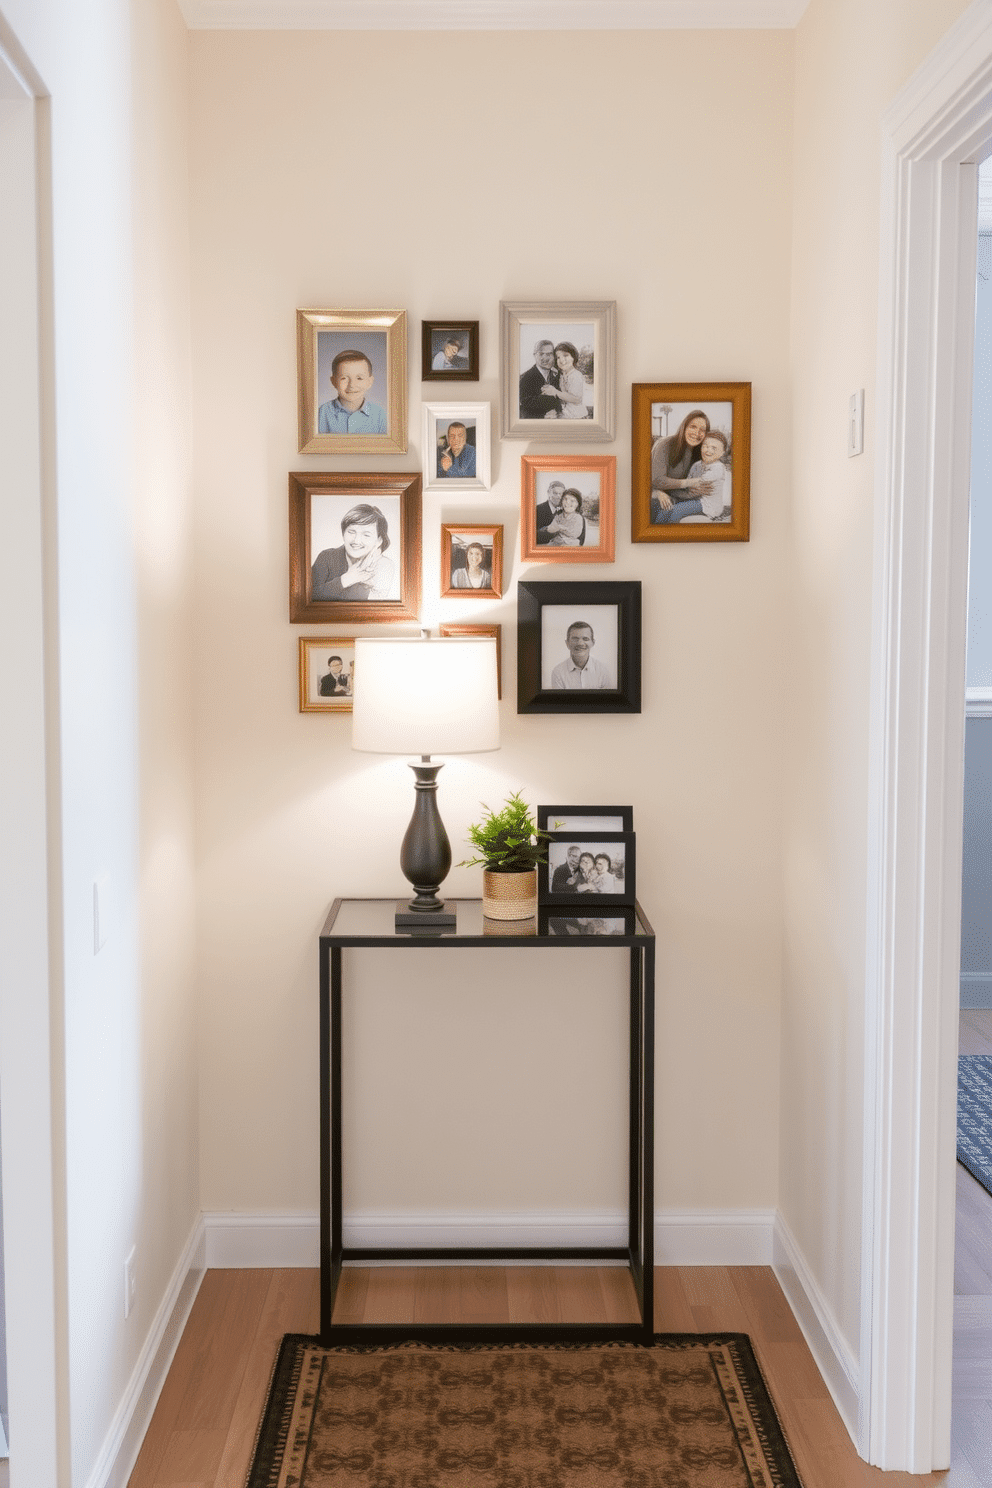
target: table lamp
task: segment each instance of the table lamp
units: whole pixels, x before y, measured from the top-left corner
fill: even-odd
[[[420,763],[410,762],[415,778],[415,808],[401,846],[400,867],[417,892],[410,901],[397,904],[396,930],[441,930],[455,928],[456,916],[438,897],[438,890],[451,866],[451,847],[437,808],[437,776],[442,765],[431,761],[431,755],[485,752],[499,749],[496,639],[468,637],[435,639],[423,638],[357,638],[355,644],[352,727],[352,746],[355,750],[395,754],[420,754]]]

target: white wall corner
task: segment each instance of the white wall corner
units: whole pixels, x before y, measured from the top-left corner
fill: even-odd
[[[152,1324],[99,1456],[86,1482],[86,1488],[126,1488],[207,1265],[203,1218],[197,1217]]]
[[[791,1231],[779,1213],[775,1219],[773,1241],[773,1269],[853,1442],[857,1444],[859,1414],[860,1380],[859,1364],[843,1336],[834,1316]]]

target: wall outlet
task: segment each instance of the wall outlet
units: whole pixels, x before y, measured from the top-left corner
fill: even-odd
[[[132,1247],[124,1262],[124,1318],[128,1318],[136,1297],[136,1248]]]

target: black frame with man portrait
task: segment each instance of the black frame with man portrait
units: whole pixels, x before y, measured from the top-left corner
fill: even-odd
[[[418,620],[421,600],[421,558],[422,486],[420,474],[407,472],[392,473],[307,471],[289,474],[289,566],[290,618],[291,622],[344,623],[384,623]],[[396,510],[399,531],[388,532],[390,557],[397,578],[396,597],[374,599],[370,597],[318,599],[313,598],[313,564],[319,554],[312,541],[314,497],[333,496],[336,513],[338,507],[343,519],[351,509]],[[338,545],[338,534],[332,530],[331,541]]]
[[[623,905],[633,905],[636,891],[635,870],[635,834],[622,832],[588,832],[558,831],[549,833],[546,840],[547,860],[539,866],[538,892],[539,904],[546,905],[598,908]],[[567,855],[561,855],[561,863],[556,861],[558,855],[551,850],[562,843],[568,849],[577,847],[595,857],[609,847],[622,849],[624,871],[623,888],[620,893],[581,892],[570,886],[555,892],[552,887],[557,871],[566,865]],[[617,854],[606,852],[606,856],[612,860]]]
[[[405,453],[408,447],[407,406],[407,335],[405,310],[297,309],[297,353],[299,452],[308,454]],[[383,415],[384,429],[372,433],[358,427],[363,421],[353,417],[347,423],[357,425],[353,431],[321,431],[321,404],[334,404],[335,389],[330,380],[335,364],[343,359],[366,361],[372,379],[367,402]],[[337,397],[346,396],[338,383]]]
[[[423,320],[422,325],[422,381],[475,382],[479,380],[479,320]],[[460,343],[455,365],[435,365],[438,357],[452,340]],[[463,359],[465,363],[464,368],[459,364]]]
[[[751,383],[638,383],[632,386],[632,542],[745,542],[749,540],[750,498]],[[719,512],[707,513],[705,500],[694,503],[704,510],[678,506],[688,514],[678,521],[665,520],[666,513],[656,504],[661,497],[669,509],[684,498],[705,494],[698,489],[656,491],[653,487],[672,484],[668,475],[678,475],[682,488],[692,479],[701,480],[704,467],[687,464],[698,451],[687,452],[691,429],[683,440],[683,430],[696,412],[724,446],[722,455],[714,448],[722,467],[721,484],[728,491],[729,505]],[[658,470],[657,459],[672,460],[671,447],[681,441],[682,462],[671,471]]]
[[[517,713],[641,713],[641,581],[576,583],[568,582],[534,582],[521,580],[518,585],[518,682]],[[584,689],[549,685],[544,678],[550,669],[551,656],[543,657],[544,610],[561,611],[563,621],[572,616],[563,629],[562,650],[567,654],[564,632],[592,615],[615,612],[611,632],[615,637],[615,655],[603,658],[616,673],[616,686]]]
[[[510,302],[500,304],[501,331],[501,436],[566,443],[611,441],[615,436],[616,414],[616,301]],[[586,385],[586,399],[593,398],[588,414],[579,417],[563,416],[552,394],[548,399],[548,415],[530,416],[531,398],[524,379],[538,367],[536,345],[547,342],[553,347],[569,346],[578,355],[571,368],[582,371]],[[557,368],[549,368],[551,378],[558,378]]]

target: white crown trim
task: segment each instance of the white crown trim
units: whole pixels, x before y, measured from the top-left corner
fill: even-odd
[[[527,31],[706,29],[791,29],[798,23],[810,0],[364,0],[360,5],[351,0],[179,0],[189,29],[417,31],[446,30]]]

